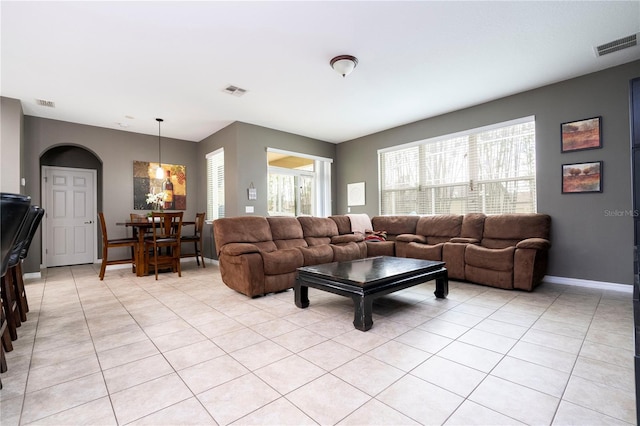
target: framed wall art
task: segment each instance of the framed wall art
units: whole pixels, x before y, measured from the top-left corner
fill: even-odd
[[[601,117],[592,117],[594,118],[585,119],[561,124],[561,152],[566,152],[602,148],[601,127]]]
[[[186,210],[186,187],[187,183],[186,172],[186,166],[182,165],[164,164],[164,162],[161,166],[164,178],[160,179],[156,178],[156,172],[159,164],[154,162],[133,161],[134,210]],[[153,202],[148,202],[153,198]]]
[[[567,164],[562,164],[562,193],[583,193],[602,192],[602,161]]]

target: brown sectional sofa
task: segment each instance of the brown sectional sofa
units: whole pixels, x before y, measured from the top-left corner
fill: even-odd
[[[474,213],[463,215],[413,216],[376,216],[371,219],[373,231],[386,231],[387,241],[366,241],[362,233],[352,233],[349,217],[345,215],[325,217],[268,217],[246,216],[218,219],[213,224],[214,237],[223,281],[227,286],[251,297],[284,290],[294,287],[297,267],[383,255],[445,261],[450,278],[508,289],[534,290],[546,273],[551,218],[544,214],[508,214],[489,216]]]

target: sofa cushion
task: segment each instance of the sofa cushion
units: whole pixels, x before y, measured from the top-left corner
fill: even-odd
[[[399,215],[392,216],[375,216],[371,219],[374,231],[386,231],[387,235],[387,239],[393,241],[397,235],[404,234],[416,234],[416,226],[419,216]]]
[[[454,237],[459,237],[463,220],[463,215],[436,215],[434,216],[424,216],[419,218],[416,225],[416,230],[415,234],[426,236],[428,244],[436,244],[445,242]]]
[[[337,245],[330,245],[333,250],[333,261],[336,262],[348,261],[357,259],[361,258],[360,252],[360,248],[357,243],[352,242],[347,244]]]
[[[340,235],[344,234],[348,234],[352,233],[350,218],[345,215],[333,215],[328,217],[333,220],[336,224]]]
[[[329,218],[302,216],[297,218],[297,219],[302,227],[304,238],[309,246],[312,246],[322,244],[329,244],[331,240],[331,237],[338,235],[338,228],[335,221]]]
[[[284,249],[296,247],[306,247],[308,243],[304,240],[302,228],[298,220],[294,217],[283,217],[267,217],[267,220],[270,226],[273,240],[278,249]]]
[[[549,239],[550,225],[551,220],[549,216],[545,214],[502,214],[500,215],[487,216],[484,222],[483,240],[486,239],[496,240],[500,239],[505,240],[512,240],[518,241],[529,238],[538,238]]]
[[[475,245],[468,245],[465,250],[465,264],[479,268],[500,271],[509,271],[513,270],[515,246],[498,249],[492,249]]]
[[[366,241],[367,257],[384,256],[396,256],[395,247],[395,241]]]
[[[303,239],[304,237],[302,228],[299,221],[294,217],[278,216],[280,217],[266,217],[271,230],[273,240],[292,239]]]
[[[486,215],[482,213],[468,213],[464,215],[461,227],[460,237],[473,239],[479,241],[482,239],[484,228],[484,222],[486,218]]]
[[[298,247],[303,256],[304,262],[304,266],[309,266],[333,262],[333,257],[334,255],[332,247],[328,244],[323,245],[319,245],[308,247]]]
[[[409,242],[404,249],[405,251],[405,257],[437,261],[442,261],[442,253],[443,243],[432,245],[413,242]]]
[[[291,249],[282,249],[272,252],[265,252],[261,253],[263,258],[264,270],[265,275],[274,275],[294,272],[299,267],[303,266],[304,262],[303,256],[300,250],[296,248]]]
[[[237,217],[221,218],[214,221],[213,224],[215,242],[218,254],[220,253],[220,248],[226,244],[231,243],[251,243],[267,241],[272,241],[272,236],[269,224],[265,217],[253,216],[239,216]]]

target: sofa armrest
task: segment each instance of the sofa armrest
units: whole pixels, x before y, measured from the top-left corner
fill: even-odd
[[[449,242],[454,243],[473,244],[479,244],[479,240],[474,238],[454,237],[449,240]]]
[[[401,234],[396,237],[396,241],[404,242],[408,243],[411,242],[415,242],[425,244],[427,243],[427,239],[426,236],[413,234]]]
[[[547,250],[551,247],[550,241],[542,238],[530,238],[521,241],[517,243],[516,248],[521,249],[530,249],[543,250]]]
[[[238,256],[243,254],[254,253],[259,253],[260,251],[256,245],[249,243],[230,243],[225,245],[221,248],[220,253],[225,254],[231,256]]]
[[[343,244],[351,242],[359,242],[364,241],[364,234],[360,233],[354,233],[352,234],[346,234],[334,236],[331,237],[331,244]]]

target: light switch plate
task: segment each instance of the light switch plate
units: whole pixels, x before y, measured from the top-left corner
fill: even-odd
[[[245,212],[248,213],[254,213],[254,206],[245,206]]]

